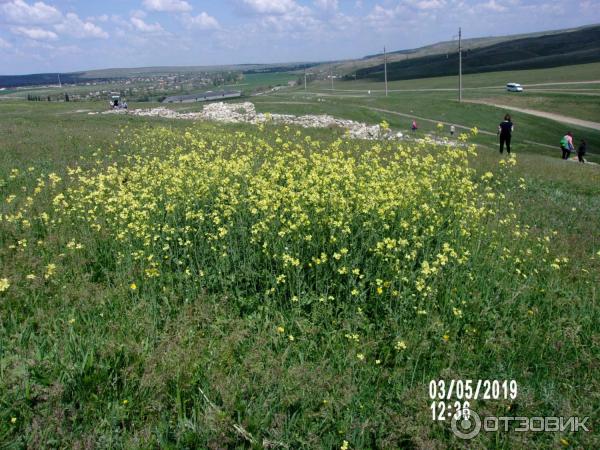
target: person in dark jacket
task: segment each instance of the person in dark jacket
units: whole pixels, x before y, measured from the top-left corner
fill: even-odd
[[[506,143],[506,149],[508,154],[510,154],[510,149],[512,132],[514,128],[510,115],[506,114],[504,117],[504,121],[499,124],[498,128],[498,132],[500,144],[500,154],[502,154],[504,150],[504,146]]]
[[[587,144],[585,140],[586,139],[582,139],[579,144],[577,154],[579,162],[584,163],[585,163],[584,156],[586,154],[587,148]]]

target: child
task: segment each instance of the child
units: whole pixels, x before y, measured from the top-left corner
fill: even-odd
[[[418,128],[416,121],[417,120],[413,120],[412,123],[411,128],[413,132],[417,132],[416,131]]]
[[[587,146],[585,139],[581,139],[578,149],[577,153],[578,159],[580,163],[585,163],[584,156],[586,154]]]

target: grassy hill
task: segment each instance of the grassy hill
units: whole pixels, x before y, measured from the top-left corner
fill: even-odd
[[[533,38],[579,31],[590,28],[590,26],[579,27],[557,30],[548,30],[539,32],[500,36],[493,36],[462,39],[462,45],[464,50],[473,50],[519,39]],[[392,51],[387,53],[388,63],[410,60],[435,55],[444,55],[457,51],[458,43],[456,39],[452,40],[444,41],[417,48]],[[358,59],[333,62],[325,62],[313,70],[329,71],[332,64],[334,73],[345,75],[352,73],[353,75],[357,70],[377,66],[383,61],[383,53],[377,53]]]
[[[463,55],[463,70],[464,74],[498,71],[543,68],[598,62],[600,61],[600,25],[548,35],[510,40],[479,48],[466,49]],[[454,51],[450,53],[441,53],[388,63],[388,79],[393,80],[421,78],[454,75],[458,67],[458,53]],[[355,70],[356,78],[384,79],[384,67],[382,63],[374,66]],[[354,78],[354,74],[348,77]]]

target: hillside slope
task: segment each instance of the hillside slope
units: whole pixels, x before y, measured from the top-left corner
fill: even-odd
[[[600,26],[594,26],[573,31],[502,42],[482,48],[468,49],[463,53],[463,73],[467,74],[493,71],[544,68],[596,62],[600,62]],[[457,74],[458,66],[458,53],[454,52],[427,56],[388,63],[388,79],[395,80],[443,76]],[[384,76],[383,63],[374,66],[356,70],[356,78],[367,78],[383,80]]]

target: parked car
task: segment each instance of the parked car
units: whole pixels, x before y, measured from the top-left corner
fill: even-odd
[[[523,92],[523,89],[521,85],[517,83],[508,83],[506,86],[506,90],[510,92]]]

